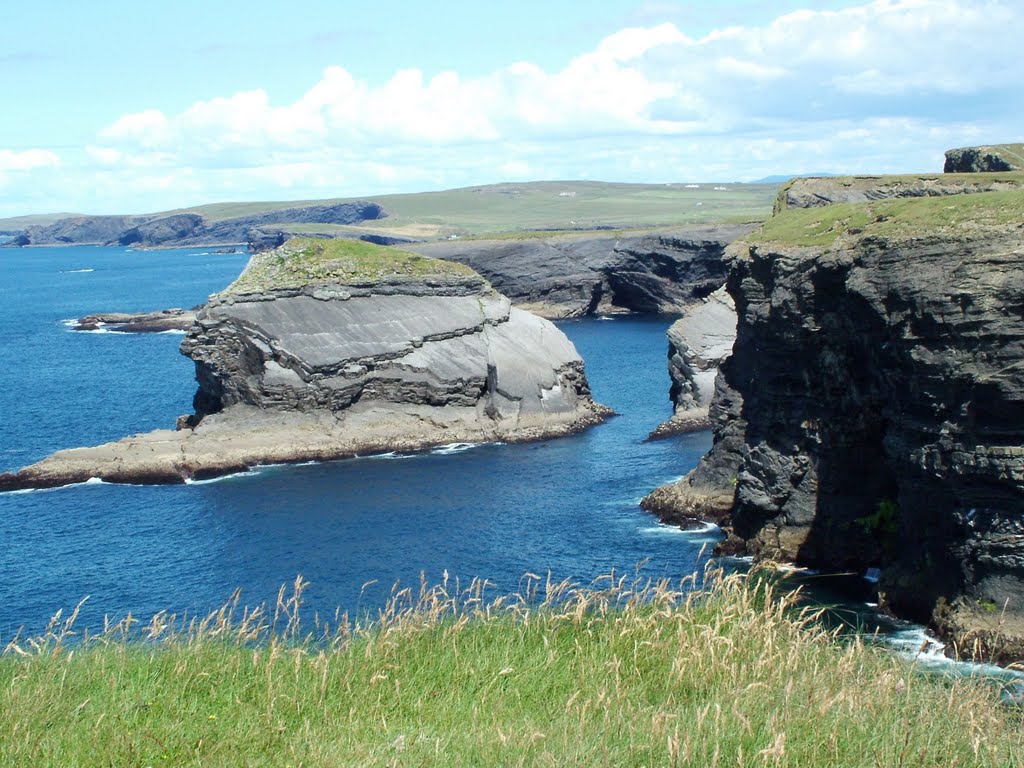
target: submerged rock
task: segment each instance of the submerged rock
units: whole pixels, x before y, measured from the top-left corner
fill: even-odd
[[[571,342],[550,322],[514,308],[479,275],[464,266],[356,241],[295,239],[275,251],[255,256],[241,276],[200,311],[181,349],[195,361],[198,384],[194,413],[185,429],[158,431],[91,448],[62,451],[13,475],[0,475],[0,489],[61,485],[96,477],[113,482],[179,482],[238,471],[257,464],[332,459],[368,452],[411,451],[453,442],[518,441],[567,434],[601,421],[610,411],[592,401],[583,365]]]
[[[70,327],[78,331],[92,331],[103,330],[121,333],[156,333],[172,331],[187,331],[195,321],[197,309],[187,310],[176,308],[171,308],[152,312],[138,313],[95,313],[78,318]]]
[[[650,495],[644,505],[670,520],[701,516],[721,521],[729,537],[724,548],[834,572],[881,568],[880,601],[896,614],[932,624],[953,641],[948,647],[1002,662],[1024,658],[1024,352],[1024,191],[1010,189],[955,197],[891,200],[781,212],[737,248],[727,285],[739,312],[734,353],[723,363],[710,413],[715,431],[713,449],[684,481]]]

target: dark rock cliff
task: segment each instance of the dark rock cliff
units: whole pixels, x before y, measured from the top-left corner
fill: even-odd
[[[1024,192],[996,192],[942,200],[900,200],[779,215],[735,250],[727,286],[739,314],[734,354],[722,364],[711,415],[715,425],[715,447],[683,482],[650,495],[644,505],[672,521],[701,517],[721,520],[730,537],[724,548],[835,572],[882,568],[881,599],[895,613],[931,623],[953,639],[959,653],[978,651],[1001,662],[1024,657],[1024,270]]]
[[[724,283],[727,268],[723,257],[726,245],[752,229],[752,225],[733,225],[637,235],[570,235],[502,240],[469,240],[409,245],[409,250],[471,266],[518,305],[547,317],[574,317],[606,312],[679,313],[704,299]]]
[[[1024,170],[1024,144],[1007,144],[960,148],[948,150],[945,154],[944,173],[970,173],[1000,171]]]
[[[774,214],[789,208],[808,208],[828,206],[839,203],[860,203],[895,198],[911,198],[942,197],[975,193],[1021,189],[1024,181],[1020,174],[990,173],[971,175],[947,175],[939,174],[896,176],[817,177],[793,179],[780,190],[774,206]]]
[[[300,206],[214,221],[210,221],[200,214],[184,213],[158,217],[150,216],[91,216],[67,218],[48,226],[33,226],[16,235],[11,244],[20,246],[64,244],[117,245],[134,245],[145,247],[213,245],[246,243],[251,229],[276,224],[317,224],[350,225],[386,217],[388,213],[378,204],[367,200],[332,204]]]

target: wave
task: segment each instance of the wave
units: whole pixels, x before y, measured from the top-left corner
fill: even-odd
[[[205,479],[184,478],[184,484],[189,485],[206,485],[243,477],[251,477],[259,475],[261,469],[269,468],[274,465],[265,465],[267,466],[255,467],[244,471],[227,474]]]
[[[683,529],[677,526],[668,524],[659,524],[655,526],[647,526],[639,529],[641,533],[664,535],[678,535],[687,537],[702,536],[714,532],[721,532],[719,526],[713,523],[707,522],[703,522],[699,528]]]
[[[60,274],[83,273],[91,273],[95,271],[93,268],[77,268],[79,269],[60,270]]]
[[[116,485],[96,477],[92,477],[82,482],[46,488],[27,488],[0,492],[1,493],[13,495],[44,493],[55,492],[71,488],[91,486],[110,485]]]
[[[452,444],[441,445],[429,452],[434,455],[450,455],[464,452],[474,448],[479,447],[480,444],[474,443],[450,443]]]
[[[187,331],[183,329],[170,329],[162,331],[156,332],[156,335],[186,335]]]

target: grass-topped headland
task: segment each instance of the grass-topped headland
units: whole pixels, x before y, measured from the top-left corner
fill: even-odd
[[[257,293],[277,289],[297,288],[312,284],[362,285],[384,280],[416,279],[420,280],[434,277],[479,278],[475,271],[463,265],[414,253],[393,247],[377,245],[358,240],[307,238],[293,238],[277,249],[253,256],[247,268],[224,292],[231,294]]]
[[[703,585],[646,583],[610,576],[586,589],[527,576],[525,594],[494,600],[478,581],[465,590],[448,583],[400,592],[373,622],[300,622],[301,583],[272,610],[242,611],[235,603],[185,627],[167,614],[127,633],[123,624],[93,638],[77,637],[72,623],[56,624],[45,637],[10,641],[0,664],[0,764],[36,766],[354,766],[397,765],[549,766],[1014,766],[1024,753],[1022,712],[999,705],[996,689],[975,680],[943,681],[918,674],[910,664],[856,640],[841,642],[762,574],[725,576],[713,572]]]
[[[814,208],[786,208],[769,219],[757,230],[746,238],[748,242],[804,246],[830,245],[842,236],[866,237],[871,236],[899,239],[951,235],[968,236],[988,232],[1004,234],[1008,226],[1016,228],[1024,221],[1024,186],[1006,190],[930,197],[904,197],[856,203],[840,203]],[[1019,185],[1024,183],[1024,174],[1011,174]]]

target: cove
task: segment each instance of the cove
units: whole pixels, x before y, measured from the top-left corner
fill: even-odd
[[[323,615],[380,608],[395,584],[417,586],[420,580],[487,578],[498,593],[517,590],[525,572],[586,582],[612,571],[678,579],[691,573],[714,536],[663,527],[636,506],[642,494],[691,467],[711,443],[706,433],[649,443],[643,438],[670,414],[664,335],[669,319],[618,318],[560,323],[584,357],[595,398],[621,415],[574,437],[520,445],[454,446],[419,455],[370,457],[306,466],[268,467],[240,476],[176,487],[117,486],[100,484],[0,496],[0,536],[4,577],[0,586],[0,637],[41,629],[56,609],[68,610],[86,596],[81,623],[99,627],[104,615],[147,617],[157,611],[203,613],[217,607],[239,587],[246,605],[270,600],[300,573],[308,582],[306,609]],[[41,248],[2,252],[3,386],[7,418],[2,428],[3,470],[15,469],[57,448],[88,444],[170,424],[188,408],[194,388],[191,363],[177,353],[178,335],[136,336],[70,332],[62,321],[93,311],[130,311],[194,305],[231,280],[244,264],[245,256],[192,250],[134,252],[119,248]]]

